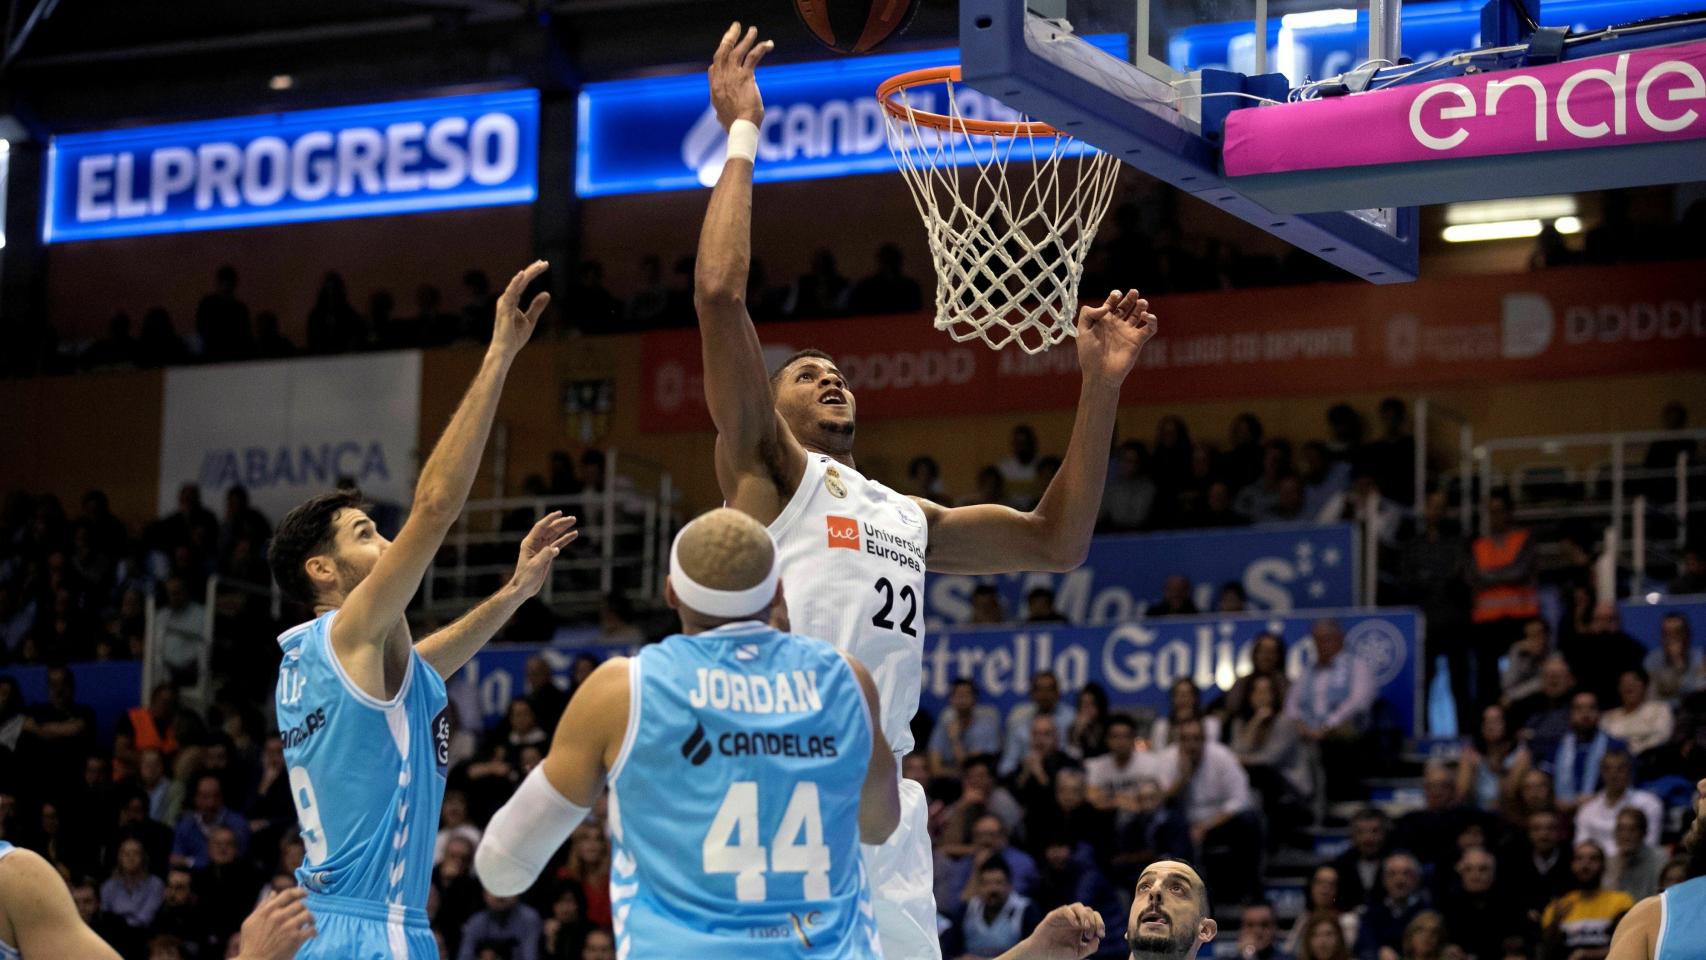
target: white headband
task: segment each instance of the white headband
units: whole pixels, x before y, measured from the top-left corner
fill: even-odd
[[[767,610],[775,596],[779,577],[779,568],[773,557],[768,574],[757,584],[745,590],[723,590],[707,587],[692,579],[682,568],[679,558],[680,542],[688,527],[684,527],[676,536],[670,551],[670,583],[676,595],[683,605],[705,615],[722,618],[748,617]]]

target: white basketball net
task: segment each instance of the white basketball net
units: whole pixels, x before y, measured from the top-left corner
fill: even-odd
[[[1066,134],[994,136],[964,131],[951,133],[920,122],[903,89],[891,98],[905,117],[883,110],[889,143],[922,216],[937,277],[935,327],[960,342],[978,338],[995,350],[1013,344],[1034,355],[1076,333],[1075,322],[1084,262],[1098,226],[1110,202],[1120,166],[1113,156],[1092,149],[1072,150],[1077,141]],[[940,82],[947,91],[947,118],[962,120],[953,82]]]

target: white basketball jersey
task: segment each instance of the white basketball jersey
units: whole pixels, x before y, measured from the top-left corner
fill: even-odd
[[[902,756],[914,747],[909,725],[919,703],[924,629],[925,560],[928,528],[923,511],[914,501],[825,456],[811,452],[797,492],[769,528],[778,548],[791,632],[828,641],[858,659],[869,670],[880,696],[883,732],[893,750]]]

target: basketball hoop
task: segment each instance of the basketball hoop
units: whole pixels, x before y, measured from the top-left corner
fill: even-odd
[[[934,325],[958,342],[979,338],[996,350],[1013,343],[1033,355],[1074,334],[1084,259],[1111,198],[1120,165],[1115,158],[1084,145],[1071,136],[1042,122],[982,119],[962,113],[962,101],[993,102],[958,96],[960,66],[916,70],[890,78],[878,88],[890,146],[922,216],[938,281]],[[908,92],[932,84],[946,88],[945,114],[914,107]],[[1029,175],[1029,184],[1017,185],[1009,177],[1010,171],[1018,177]]]

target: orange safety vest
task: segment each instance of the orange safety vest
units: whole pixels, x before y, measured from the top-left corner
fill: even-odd
[[[1538,589],[1531,584],[1492,586],[1476,591],[1473,601],[1472,621],[1477,624],[1509,619],[1530,619],[1540,615]],[[1528,542],[1529,533],[1525,530],[1510,530],[1504,537],[1502,543],[1484,535],[1473,542],[1473,558],[1478,570],[1486,570],[1506,566],[1515,562]]]
[[[150,712],[146,707],[138,706],[130,709],[128,713],[133,731],[133,745],[136,751],[155,749],[168,756],[176,753],[179,747],[173,731],[168,729],[163,736],[157,728]]]

